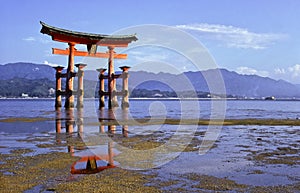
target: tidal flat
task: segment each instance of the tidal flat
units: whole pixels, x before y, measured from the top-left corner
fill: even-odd
[[[209,141],[207,124],[190,124],[178,125],[170,121],[163,124],[128,125],[128,133],[122,133],[122,125],[117,125],[114,132],[100,132],[100,125],[87,124],[80,133],[74,122],[74,132],[66,133],[63,127],[61,133],[55,132],[55,120],[36,120],[32,121],[19,119],[2,122],[10,129],[1,130],[0,159],[0,192],[300,192],[300,159],[299,155],[300,129],[298,122],[290,124],[267,124],[269,120],[257,120],[262,124],[254,124],[254,121],[243,122],[239,119],[237,124],[224,124],[217,135],[216,141]],[[92,155],[98,155],[103,160],[96,160],[97,166],[112,164],[117,167],[105,169],[93,174],[72,174],[71,169],[75,164],[75,169],[85,169],[87,163],[79,163],[83,158]],[[113,162],[103,155],[112,151]],[[22,127],[35,128],[35,130],[18,129]],[[199,151],[207,146],[205,153]],[[190,125],[194,126],[195,130],[191,130]],[[105,128],[110,124],[104,124]]]

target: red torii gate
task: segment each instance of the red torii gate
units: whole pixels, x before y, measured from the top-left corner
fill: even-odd
[[[55,27],[46,24],[40,21],[42,28],[40,32],[51,36],[52,40],[61,42],[68,43],[69,48],[65,49],[66,50],[55,48],[52,49],[53,54],[68,55],[68,65],[66,74],[61,73],[63,68],[59,66],[55,67],[56,71],[56,98],[55,107],[61,107],[61,95],[65,95],[66,98],[64,108],[74,108],[73,83],[73,78],[78,75],[78,84],[77,97],[78,95],[77,107],[79,108],[83,106],[83,69],[86,64],[77,64],[78,69],[78,73],[74,73],[74,56],[104,58],[108,58],[108,76],[103,75],[106,69],[98,69],[100,82],[99,95],[100,95],[99,106],[100,109],[104,107],[104,96],[109,95],[108,108],[110,108],[118,106],[116,95],[123,95],[122,104],[122,108],[127,108],[129,105],[128,101],[128,66],[120,67],[123,71],[123,75],[115,75],[114,66],[114,59],[127,59],[127,54],[117,54],[113,51],[115,47],[127,47],[130,42],[138,40],[135,34],[131,35],[107,35],[87,33],[73,31]],[[123,84],[127,84],[127,85],[123,85],[123,92],[116,92],[116,83],[115,78],[123,77]],[[87,52],[83,51],[78,51],[75,47],[76,44],[85,44],[87,47]],[[61,77],[66,77],[66,91],[61,91]],[[104,53],[97,52],[97,46],[104,46],[108,47],[108,52]],[[108,92],[105,92],[103,87],[100,85],[104,86],[104,79],[108,79]]]

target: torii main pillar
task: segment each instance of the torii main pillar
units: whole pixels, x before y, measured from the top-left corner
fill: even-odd
[[[114,51],[114,47],[110,46],[108,47],[109,51],[108,68],[108,93],[109,97],[108,104],[108,108],[111,109],[114,107],[119,107],[116,94],[116,83],[114,67],[114,54],[113,56]]]
[[[66,86],[65,99],[65,103],[64,107],[67,108],[72,108],[74,107],[74,103],[73,86],[73,80],[75,75],[74,70],[74,58],[75,44],[73,43],[68,43],[69,47],[69,51],[68,64],[66,78]]]

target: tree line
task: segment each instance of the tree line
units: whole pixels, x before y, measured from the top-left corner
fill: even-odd
[[[48,79],[34,79],[16,78],[6,80],[0,80],[0,97],[22,97],[22,93],[29,97],[37,97],[41,98],[50,97],[54,97],[55,95],[54,88],[55,90],[55,82]],[[209,93],[205,92],[197,91],[198,92],[192,91],[178,91],[180,92],[170,91],[151,90],[143,89],[134,89],[130,91],[130,97],[135,98],[166,98],[170,97],[183,98],[190,98],[188,97],[197,98],[195,97],[201,98],[224,97],[224,96],[213,95]],[[98,90],[99,86],[97,81],[84,80],[84,96],[87,98],[99,97]],[[65,82],[63,79],[62,86],[63,91],[65,87]],[[74,83],[74,88],[77,89],[77,80]],[[117,84],[117,89],[120,90],[121,86]]]

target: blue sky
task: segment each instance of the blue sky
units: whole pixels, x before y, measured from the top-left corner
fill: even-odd
[[[229,0],[193,0],[181,1],[177,0],[171,1],[164,0],[142,1],[105,1],[53,0],[49,1],[31,0],[20,1],[16,0],[3,1],[0,9],[1,25],[0,64],[23,61],[27,62],[66,65],[67,58],[63,56],[55,56],[51,54],[51,47],[66,48],[65,44],[51,41],[50,37],[39,32],[41,28],[39,21],[43,21],[51,25],[77,31],[111,34],[121,29],[137,25],[154,24],[171,26],[190,34],[206,48],[214,59],[218,67],[224,68],[244,74],[257,74],[263,76],[268,76],[275,79],[283,79],[295,83],[300,83],[300,0],[255,0],[251,1]],[[144,55],[139,57],[144,58],[148,55],[163,62],[167,60],[175,65],[179,72],[195,69],[185,64],[185,60],[174,59],[173,53],[159,53],[160,51],[148,47],[143,49],[132,51],[132,58],[125,62],[132,63],[138,56],[133,54],[144,51]],[[158,64],[153,67],[147,69],[155,72],[168,70],[160,69]],[[85,59],[77,58],[79,62]],[[137,34],[139,38],[144,36]]]

